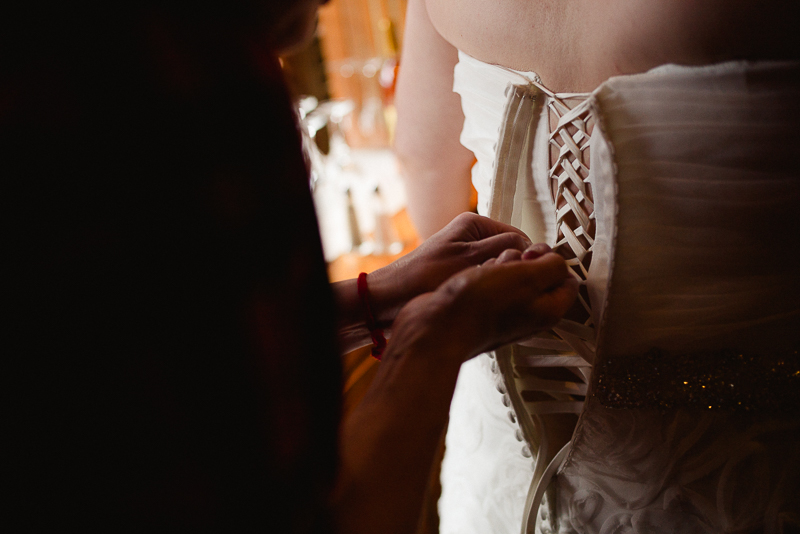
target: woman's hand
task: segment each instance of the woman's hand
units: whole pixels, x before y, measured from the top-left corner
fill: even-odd
[[[484,242],[469,260],[476,264],[483,253],[499,256],[452,275],[434,290],[415,297],[403,307],[394,321],[393,334],[368,392],[342,425],[341,475],[332,501],[339,532],[358,533],[384,532],[402,534],[413,533],[418,523],[423,492],[445,424],[460,365],[466,359],[506,343],[527,337],[539,330],[554,325],[569,308],[577,296],[577,282],[570,275],[563,259],[543,245],[487,252]],[[433,265],[437,277],[454,265],[449,256],[436,253],[439,248],[456,247],[485,240],[479,235],[453,233],[431,252],[423,250],[420,265]],[[462,220],[455,227],[463,228],[466,221]],[[436,284],[438,280],[433,275],[429,283]],[[507,236],[500,239],[517,239]]]
[[[389,265],[370,274],[368,280],[372,305],[379,322],[390,323],[397,313],[408,301],[421,294],[433,291],[454,274],[467,268],[479,265],[507,250],[518,251],[521,255],[530,245],[530,241],[520,229],[471,213],[463,213],[412,252]]]
[[[399,310],[415,297],[435,290],[446,280],[459,271],[479,265],[501,254],[507,255],[513,252],[515,258],[521,256],[530,242],[523,232],[511,226],[471,213],[463,213],[412,252],[389,265],[369,274],[367,279],[369,290],[369,301],[372,312],[381,327],[389,330]],[[370,342],[369,332],[364,328],[364,311],[358,295],[355,279],[332,284],[339,308],[339,340],[342,351],[346,353]]]
[[[564,260],[545,245],[536,244],[523,251],[512,249],[503,252],[495,259],[490,259],[481,266],[467,269],[451,277],[435,291],[420,296],[408,303],[398,315],[394,325],[391,352],[403,350],[416,343],[435,347],[445,354],[450,354],[461,361],[504,344],[523,339],[541,330],[555,325],[573,303],[577,295],[578,282],[570,275]]]

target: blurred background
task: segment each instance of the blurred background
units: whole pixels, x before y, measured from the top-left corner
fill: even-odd
[[[304,146],[311,172],[310,183],[316,207],[325,256],[331,281],[355,278],[361,272],[372,272],[414,249],[420,242],[405,211],[406,198],[397,163],[391,148],[396,117],[394,102],[395,83],[402,61],[400,56],[407,0],[334,0],[321,8],[316,37],[306,49],[280,59],[296,104],[304,137]],[[342,356],[344,375],[344,415],[363,398],[377,367],[368,347]],[[434,463],[418,534],[432,534],[438,532],[439,459]]]
[[[373,271],[416,244],[416,237],[405,215],[405,194],[391,146],[396,118],[394,95],[406,4],[406,0],[335,0],[321,8],[316,39],[305,49],[282,59],[283,68],[296,101],[305,139],[305,147],[311,170],[311,186],[316,203],[326,258],[333,279],[356,277],[359,271]]]

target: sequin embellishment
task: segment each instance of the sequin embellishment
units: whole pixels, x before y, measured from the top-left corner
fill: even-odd
[[[605,358],[595,368],[594,396],[606,407],[627,409],[649,407],[664,410],[675,408],[691,408],[707,410],[744,411],[800,412],[800,356],[797,350],[782,354],[756,355],[729,350],[669,355],[663,351],[654,349],[641,356],[613,356]]]

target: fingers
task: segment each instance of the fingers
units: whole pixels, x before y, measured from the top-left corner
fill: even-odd
[[[554,325],[570,308],[578,294],[578,281],[571,275],[564,259],[556,253],[548,252],[538,258],[525,261],[510,261],[503,263],[498,259],[492,268],[493,274],[499,278],[498,286],[503,286],[502,290],[497,291],[498,295],[495,300],[498,305],[514,307],[514,303],[522,304],[522,310],[527,310],[531,324],[536,324],[540,328]],[[508,257],[519,255],[519,251],[509,251]]]
[[[503,233],[514,233],[519,235],[529,242],[525,233],[516,227],[473,213],[462,213],[453,220],[448,226],[456,226],[470,229],[476,240],[482,240]]]
[[[534,315],[540,318],[540,324],[545,328],[550,328],[556,326],[560,320],[570,309],[573,305],[578,294],[579,282],[571,276],[560,285],[548,291],[541,294],[534,302],[532,307],[534,311]],[[515,341],[519,344],[526,346],[538,346],[534,343],[529,343],[533,340],[537,340],[537,338],[524,337],[521,341]]]
[[[479,264],[491,258],[495,258],[501,255],[508,250],[514,250],[520,254],[530,246],[530,242],[527,237],[522,234],[514,232],[505,232],[470,243],[470,255],[471,259],[475,264]]]
[[[499,275],[503,276],[506,289],[503,297],[497,299],[495,311],[499,320],[495,323],[498,339],[504,343],[527,337],[537,331],[554,326],[570,309],[578,294],[578,281],[570,275],[564,259],[552,252],[548,252],[537,259],[496,265],[494,269]]]
[[[528,246],[525,250],[521,252],[515,249],[510,249],[503,251],[497,259],[498,264],[506,263],[511,261],[524,260],[534,260],[552,251],[550,247],[542,242]]]
[[[553,252],[548,252],[539,257],[507,266],[515,271],[509,272],[509,276],[516,278],[512,283],[523,284],[536,293],[548,291],[562,283],[570,277],[569,271],[563,258],[559,255]]]
[[[515,248],[506,249],[496,258],[491,258],[482,263],[483,266],[493,265],[494,263],[501,264],[521,260],[534,260],[552,251],[552,249],[547,245],[543,243],[538,243],[529,246],[522,252]]]
[[[475,327],[474,334],[480,340],[477,344],[485,349],[525,338],[540,330],[554,326],[571,307],[578,293],[578,282],[570,274],[566,263],[562,257],[552,252],[546,252],[540,257],[524,261],[515,261],[510,258],[523,256],[519,251],[510,251],[505,253],[487,268],[473,271],[473,283],[464,285],[462,289],[470,289],[470,298],[461,309],[463,314],[479,313],[479,318],[473,322],[487,328]],[[546,250],[542,247],[532,250],[532,256]]]
[[[504,251],[497,257],[496,262],[497,264],[501,264],[513,261],[519,261],[522,257],[522,252],[518,250],[514,249],[508,249]]]
[[[429,325],[435,324],[440,337],[458,345],[466,357],[527,337],[538,331],[555,325],[569,309],[577,295],[577,281],[573,279],[563,258],[544,247],[536,247],[530,251],[529,257],[544,252],[540,257],[522,261],[523,252],[513,248],[502,253],[498,258],[489,260],[480,267],[468,268],[451,277],[432,294],[428,304],[435,305],[422,324]]]
[[[485,301],[492,307],[500,307],[516,302],[529,303],[546,293],[557,292],[548,298],[554,305],[569,299],[576,290],[577,282],[573,280],[563,258],[555,253],[549,252],[538,258],[526,261],[518,261],[522,254],[516,250],[508,250],[496,259],[490,259],[478,269],[468,269],[452,277],[443,287],[447,291],[456,294],[470,287],[468,294],[480,301]],[[559,305],[557,312],[562,313]]]
[[[528,247],[522,254],[521,259],[526,260],[531,260],[536,259],[542,256],[547,253],[553,250],[547,245],[543,243],[536,243]]]
[[[536,300],[534,306],[542,316],[550,316],[550,326],[554,326],[569,310],[577,297],[579,285],[578,281],[574,277],[569,277],[560,284],[541,294]]]

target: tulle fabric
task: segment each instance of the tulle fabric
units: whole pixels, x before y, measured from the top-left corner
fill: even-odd
[[[732,347],[756,352],[797,346],[798,302],[797,261],[800,224],[796,215],[800,194],[797,149],[800,114],[800,70],[797,65],[729,63],[699,68],[664,66],[645,75],[615,78],[603,85],[594,95],[603,127],[603,138],[613,147],[617,180],[617,216],[613,274],[603,334],[606,352],[621,354],[643,353],[653,347],[675,351],[695,351]],[[595,181],[604,181],[613,169],[596,169]]]

